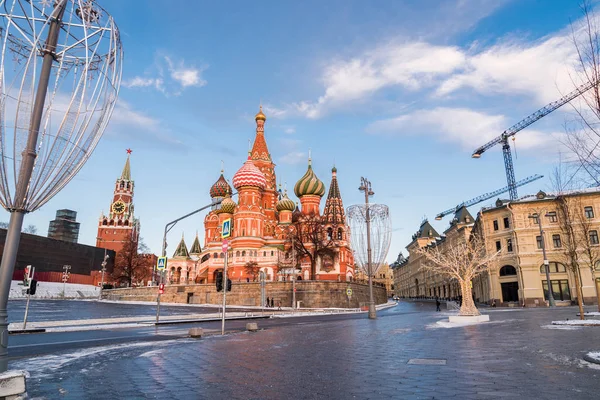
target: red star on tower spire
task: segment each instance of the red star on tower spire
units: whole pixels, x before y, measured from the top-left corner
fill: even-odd
[[[132,152],[133,151],[129,148],[127,149],[126,150],[127,154],[131,154]]]

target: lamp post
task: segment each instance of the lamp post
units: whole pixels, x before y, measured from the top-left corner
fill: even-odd
[[[370,226],[371,222],[370,218],[369,201],[370,196],[374,195],[371,186],[371,182],[365,178],[361,176],[361,185],[358,190],[365,192],[365,213],[366,227],[367,249],[367,270],[368,274],[369,300],[368,319],[375,319],[377,318],[373,295],[372,268],[371,241]]]
[[[534,213],[534,214],[527,216],[535,221],[534,222],[535,224],[536,219],[539,227],[543,257],[543,262],[545,269],[546,278],[548,290],[548,297],[549,307],[555,307],[555,300],[553,296],[551,281],[550,282],[549,264],[546,253],[545,244],[544,232],[542,226],[541,217],[538,213]]]
[[[101,283],[99,296],[99,300],[103,299],[102,298],[102,296],[104,281],[104,276],[106,269],[107,261],[109,257],[107,253],[106,255],[106,250],[105,248],[105,253],[103,261],[101,264],[102,267],[101,272]]]

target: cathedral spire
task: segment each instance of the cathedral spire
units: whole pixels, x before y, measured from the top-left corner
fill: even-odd
[[[264,124],[266,120],[266,116],[262,111],[262,104],[258,113],[256,114],[255,119],[257,126],[256,131],[256,135],[254,143],[251,150],[251,156],[252,160],[261,160],[271,162],[271,158],[266,142],[264,134]]]
[[[332,169],[332,177],[328,195],[326,202],[324,211],[323,215],[324,219],[327,223],[341,224],[345,223],[345,217],[343,204],[341,196],[337,179],[337,168],[334,166]]]
[[[131,149],[127,149],[127,159],[121,175],[121,179],[130,181],[131,179],[130,159],[130,155],[132,151]]]

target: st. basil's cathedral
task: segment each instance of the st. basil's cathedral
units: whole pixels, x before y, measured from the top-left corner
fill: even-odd
[[[168,282],[174,284],[201,283],[214,283],[216,274],[223,271],[225,256],[222,250],[221,227],[224,220],[231,219],[233,225],[232,234],[229,240],[228,275],[231,280],[243,282],[256,280],[258,271],[264,272],[267,281],[279,281],[291,279],[291,273],[299,280],[315,279],[320,280],[351,281],[354,277],[354,262],[349,243],[349,231],[336,175],[337,171],[334,166],[324,210],[321,215],[320,204],[326,190],[323,182],[314,173],[309,157],[307,171],[294,186],[294,192],[300,201],[300,207],[288,197],[287,191],[278,190],[276,182],[275,165],[268,150],[264,130],[266,117],[261,108],[256,117],[256,136],[247,160],[233,176],[232,182],[238,197],[237,204],[232,198],[233,192],[222,171],[220,176],[209,190],[213,202],[222,200],[221,204],[206,215],[204,222],[204,248],[197,234],[189,250],[183,236],[172,257],[168,261]],[[312,233],[322,235],[323,246],[317,245],[319,249],[312,263],[307,253],[314,254],[314,239],[302,244],[294,243],[294,248],[304,248],[304,252],[290,251],[292,246],[290,237],[297,238],[310,237]],[[315,220],[320,225],[315,230]]]

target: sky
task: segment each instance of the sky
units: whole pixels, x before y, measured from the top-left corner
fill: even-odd
[[[99,215],[109,210],[115,183],[126,161],[126,149],[131,148],[131,170],[135,185],[135,212],[141,223],[141,236],[153,253],[160,254],[164,224],[209,203],[209,189],[219,176],[222,161],[229,180],[247,158],[248,142],[256,136],[254,117],[261,103],[266,116],[265,135],[276,169],[277,178],[290,189],[306,170],[309,150],[317,176],[329,186],[332,165],[337,167],[339,184],[345,207],[365,201],[359,189],[361,176],[370,179],[375,194],[370,200],[390,207],[393,233],[387,260],[393,262],[426,217],[440,233],[448,227],[449,219],[434,221],[435,214],[481,194],[507,185],[501,149],[498,145],[476,160],[470,157],[473,150],[534,111],[572,90],[576,59],[571,36],[571,24],[577,25],[582,15],[576,0],[414,0],[373,2],[342,0],[292,2],[258,1],[138,1],[103,0],[98,3],[113,16],[121,32],[125,55],[121,92],[110,123],[89,161],[66,187],[39,210],[26,216],[25,223],[37,226],[38,234],[45,235],[57,209],[68,208],[78,212],[80,243],[95,245]],[[572,109],[567,105],[516,135],[513,155],[517,180],[538,173],[546,177],[519,189],[519,196],[549,189],[549,176],[564,149],[561,143],[565,123],[574,117]],[[168,235],[168,254],[174,251],[183,233],[189,247],[197,230],[203,239],[203,212],[178,223]],[[472,214],[491,201],[470,208]]]

